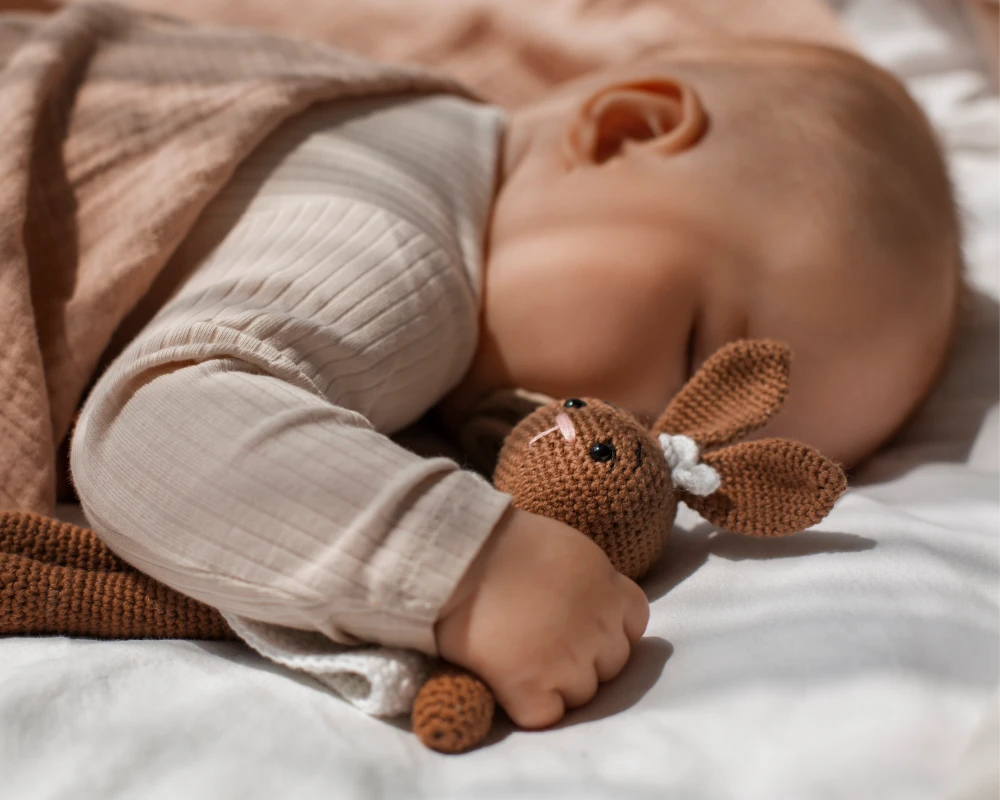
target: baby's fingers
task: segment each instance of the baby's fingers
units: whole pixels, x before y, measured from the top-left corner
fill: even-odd
[[[631,643],[620,631],[611,644],[606,645],[595,659],[595,670],[599,681],[603,683],[609,681],[619,674],[626,664],[630,656],[631,650]]]
[[[493,687],[497,700],[515,724],[524,729],[539,729],[548,727],[558,722],[565,714],[566,706],[561,694],[554,690],[526,691],[514,691],[506,692]]]
[[[598,690],[599,680],[596,669],[588,665],[575,670],[563,680],[559,690],[567,709],[573,709],[582,707],[592,699]]]

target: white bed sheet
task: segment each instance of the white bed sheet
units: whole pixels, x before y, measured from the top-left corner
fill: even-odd
[[[857,484],[818,531],[782,542],[758,544],[727,535],[706,536],[694,518],[684,517],[665,564],[644,584],[654,604],[649,631],[623,675],[555,730],[533,734],[501,730],[489,747],[463,757],[442,757],[423,750],[403,728],[363,716],[309,681],[268,665],[238,645],[183,642],[91,642],[58,638],[0,641],[0,796],[7,798],[536,798],[735,798],[785,800],[996,797],[999,531],[997,302],[1000,235],[998,98],[991,94],[954,3],[858,0],[835,3],[867,53],[903,76],[934,119],[947,145],[966,216],[970,280],[976,288],[965,311],[956,359],[928,407],[891,448],[856,477]]]

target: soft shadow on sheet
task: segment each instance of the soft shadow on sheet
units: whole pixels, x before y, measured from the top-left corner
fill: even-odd
[[[875,548],[876,541],[855,534],[821,531],[806,531],[792,536],[770,539],[754,538],[717,530],[707,523],[701,523],[689,531],[681,529],[674,530],[659,561],[641,583],[651,603],[667,594],[675,587],[691,576],[706,563],[711,554],[732,561],[781,559],[827,553],[861,552]]]

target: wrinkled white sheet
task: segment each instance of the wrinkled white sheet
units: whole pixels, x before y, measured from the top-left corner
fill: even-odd
[[[903,437],[855,478],[856,486],[817,532],[763,545],[727,535],[710,535],[685,516],[664,564],[645,584],[654,606],[648,633],[623,675],[603,690],[595,702],[552,731],[532,734],[501,730],[491,745],[468,756],[444,758],[423,750],[403,728],[368,718],[306,680],[265,663],[242,646],[192,643],[93,642],[58,639],[0,641],[0,796],[12,798],[435,798],[738,798],[774,800],[996,797],[998,641],[998,274],[1000,260],[998,100],[987,88],[959,12],[948,3],[858,0],[835,3],[868,54],[902,75],[933,118],[947,144],[967,220],[968,255],[975,291],[964,313],[958,352],[941,389]]]

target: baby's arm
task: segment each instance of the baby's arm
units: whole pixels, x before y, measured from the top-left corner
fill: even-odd
[[[224,358],[144,368],[116,369],[98,384],[82,415],[72,446],[72,471],[83,508],[103,540],[135,566],[176,589],[223,610],[267,622],[321,632],[340,642],[370,641],[434,652],[433,626],[445,601],[508,505],[510,499],[448,459],[421,459],[374,431],[364,418],[283,379],[260,372],[247,362]]]
[[[557,719],[559,708],[537,713],[538,697],[563,692],[575,704],[603,649],[613,646],[620,657],[623,622],[607,623],[624,605],[608,595],[639,591],[609,578],[609,563],[584,536],[558,523],[508,511],[510,498],[449,460],[420,458],[383,436],[417,418],[461,378],[477,339],[478,294],[461,250],[378,204],[343,195],[329,150],[338,146],[328,117],[303,115],[258,148],[202,217],[167,270],[167,278],[185,278],[156,314],[96,385],[83,410],[72,445],[72,467],[79,496],[92,524],[114,549],[145,572],[200,600],[251,619],[321,632],[340,642],[364,641],[437,652],[481,672],[519,723],[540,724]],[[594,586],[593,597],[610,609],[598,611],[585,598]],[[435,195],[414,195],[433,210]],[[603,657],[600,676],[617,661]]]

